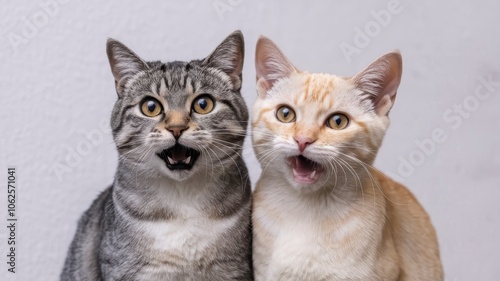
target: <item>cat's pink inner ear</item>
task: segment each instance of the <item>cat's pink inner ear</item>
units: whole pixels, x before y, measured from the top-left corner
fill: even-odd
[[[266,37],[261,36],[258,41],[256,47],[256,54],[255,58],[257,87],[258,92],[263,95],[273,87],[274,83],[280,79],[288,77],[293,73],[297,71],[293,64],[289,61],[276,44]]]
[[[222,42],[216,48],[210,55],[203,60],[203,65],[216,68],[222,71],[228,75],[232,82],[234,90],[239,90],[241,87],[241,80],[244,58],[244,40],[242,32],[238,30],[232,33]]]
[[[107,41],[106,49],[110,66],[115,80],[115,85],[118,95],[121,96],[123,92],[124,87],[128,80],[136,74],[141,71],[147,70],[149,67],[145,61],[143,60],[136,54],[122,43],[114,39],[109,38]]]
[[[261,96],[261,93],[264,94],[269,90],[272,86],[268,81],[262,78],[261,79],[257,78],[257,84],[256,89],[257,87],[257,91]]]
[[[378,115],[387,115],[392,107],[394,103],[399,85],[401,80],[402,72],[402,57],[398,51],[394,51],[382,56],[353,78],[357,87],[363,91],[363,94],[372,100],[375,110]]]

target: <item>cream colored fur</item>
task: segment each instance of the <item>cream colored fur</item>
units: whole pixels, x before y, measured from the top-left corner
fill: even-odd
[[[402,68],[401,55],[397,52],[392,52],[380,58],[354,77],[348,78],[325,74],[312,74],[297,70],[273,42],[262,36],[257,44],[256,62],[258,98],[254,106],[252,120],[254,149],[262,167],[262,173],[253,196],[253,255],[256,281],[297,280],[399,280],[404,281],[443,280],[443,275],[436,234],[428,215],[408,189],[390,179],[372,166],[375,157],[389,123],[388,113],[394,102],[401,78]],[[287,159],[300,155],[320,164],[325,169],[317,181],[311,184],[296,182]],[[349,124],[344,130],[335,130],[325,125],[325,121],[333,114],[339,112],[349,116]],[[283,123],[276,118],[276,110],[283,105],[292,108],[296,115],[295,122]],[[297,136],[306,137],[312,141],[302,153],[298,148]]]

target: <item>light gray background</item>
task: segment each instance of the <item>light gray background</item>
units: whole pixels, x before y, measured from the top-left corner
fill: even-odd
[[[404,74],[396,103],[391,114],[392,124],[376,162],[378,168],[410,187],[431,216],[438,233],[447,280],[497,280],[500,275],[500,132],[500,84],[482,92],[490,95],[479,100],[473,96],[483,76],[500,82],[500,1],[419,1],[401,0],[399,9],[384,26],[374,23],[373,11],[387,10],[389,1],[271,1],[237,0],[173,1],[60,1],[57,10],[47,15],[44,8],[46,1],[3,1],[0,11],[0,83],[1,87],[0,192],[0,280],[57,280],[78,218],[100,191],[112,182],[118,157],[106,124],[102,130],[99,124],[108,120],[116,95],[105,52],[106,37],[113,37],[121,40],[146,59],[185,60],[204,57],[233,30],[242,29],[246,40],[243,94],[250,107],[255,99],[254,45],[260,33],[274,40],[299,68],[311,71],[353,75],[383,53],[400,48],[404,61]],[[13,275],[6,272],[6,166],[18,167],[18,274]],[[356,28],[371,28],[371,37],[348,59],[341,50],[342,42],[355,46]],[[430,138],[436,128],[446,137],[432,149],[427,140],[427,154],[415,143]],[[248,148],[245,154],[254,183],[260,171],[252,152]],[[448,111],[465,102],[467,107],[464,117]],[[29,34],[29,27],[34,21],[41,27]],[[94,132],[92,145],[85,135]],[[400,166],[408,160],[413,169]]]

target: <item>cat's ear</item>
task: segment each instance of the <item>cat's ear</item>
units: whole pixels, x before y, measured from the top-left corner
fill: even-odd
[[[143,60],[131,50],[119,41],[109,38],[107,41],[106,50],[108,58],[115,81],[116,91],[120,97],[123,93],[124,88],[129,79],[131,78],[139,72],[149,69],[147,63]]]
[[[282,52],[276,44],[268,38],[261,35],[257,42],[255,60],[256,70],[257,90],[260,96],[265,95],[267,91],[271,89],[277,80],[288,77],[293,73],[298,71],[289,60]]]
[[[231,79],[234,91],[238,91],[241,87],[242,81],[242,74],[244,59],[244,40],[242,32],[238,30],[232,33],[224,40],[216,48],[211,54],[202,61],[202,65],[219,69],[228,75]]]
[[[371,100],[378,115],[388,115],[388,114],[394,103],[402,75],[402,57],[398,50],[383,55],[358,74],[352,78],[358,89],[362,90],[364,95]]]

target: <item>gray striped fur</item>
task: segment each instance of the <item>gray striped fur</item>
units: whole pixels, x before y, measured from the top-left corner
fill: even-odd
[[[204,59],[187,62],[146,62],[118,41],[110,39],[107,44],[108,55],[115,80],[118,98],[113,110],[111,120],[112,132],[119,154],[119,162],[113,185],[104,191],[81,217],[61,275],[62,280],[253,280],[251,256],[250,187],[247,168],[240,155],[245,137],[248,118],[247,108],[240,93],[244,50],[244,45],[242,33],[237,30],[224,40],[211,55]],[[181,114],[190,127],[179,137],[179,143],[199,150],[201,154],[191,170],[167,170],[164,161],[156,154],[176,143],[174,137],[166,128],[169,124],[172,111]],[[191,111],[191,101],[200,94],[210,94],[216,101],[214,111],[202,116]],[[142,115],[139,108],[141,100],[148,95],[161,101],[164,111],[159,117],[151,118]]]

